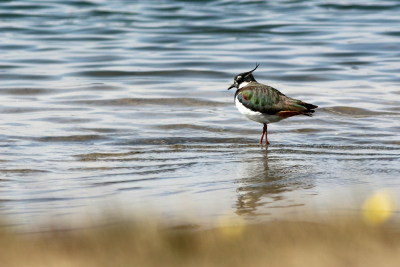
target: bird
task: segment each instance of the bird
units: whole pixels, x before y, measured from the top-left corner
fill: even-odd
[[[265,145],[269,145],[267,134],[267,124],[274,123],[293,116],[300,115],[312,116],[318,106],[301,101],[287,96],[271,86],[265,85],[257,82],[252,73],[258,68],[259,64],[256,63],[256,66],[253,70],[235,75],[234,82],[228,89],[236,88],[237,89],[234,96],[234,102],[239,111],[247,118],[253,121],[263,124],[263,132],[259,143],[262,144],[265,135]]]

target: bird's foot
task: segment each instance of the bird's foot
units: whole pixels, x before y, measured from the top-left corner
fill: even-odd
[[[271,143],[267,141],[265,144],[265,145],[269,145]],[[258,143],[261,145],[263,145],[263,142],[261,141]]]

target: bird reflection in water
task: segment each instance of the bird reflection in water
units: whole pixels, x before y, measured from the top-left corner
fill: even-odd
[[[236,205],[237,215],[271,215],[267,208],[288,207],[298,206],[304,204],[288,204],[287,193],[299,189],[308,189],[314,187],[314,181],[308,178],[309,165],[303,164],[298,164],[298,160],[294,160],[274,154],[270,151],[260,150],[261,156],[247,158],[238,164],[238,177],[242,177],[236,180],[237,186],[238,199]],[[285,201],[279,205],[280,201]]]

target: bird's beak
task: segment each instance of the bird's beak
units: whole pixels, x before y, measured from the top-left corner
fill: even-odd
[[[233,84],[226,90],[229,90],[237,86],[234,85],[236,84]]]

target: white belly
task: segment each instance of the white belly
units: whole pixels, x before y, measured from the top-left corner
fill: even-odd
[[[276,115],[272,115],[264,114],[260,112],[253,111],[247,108],[235,98],[235,104],[238,109],[245,117],[249,119],[260,123],[267,124],[277,122],[283,119],[284,118]]]

